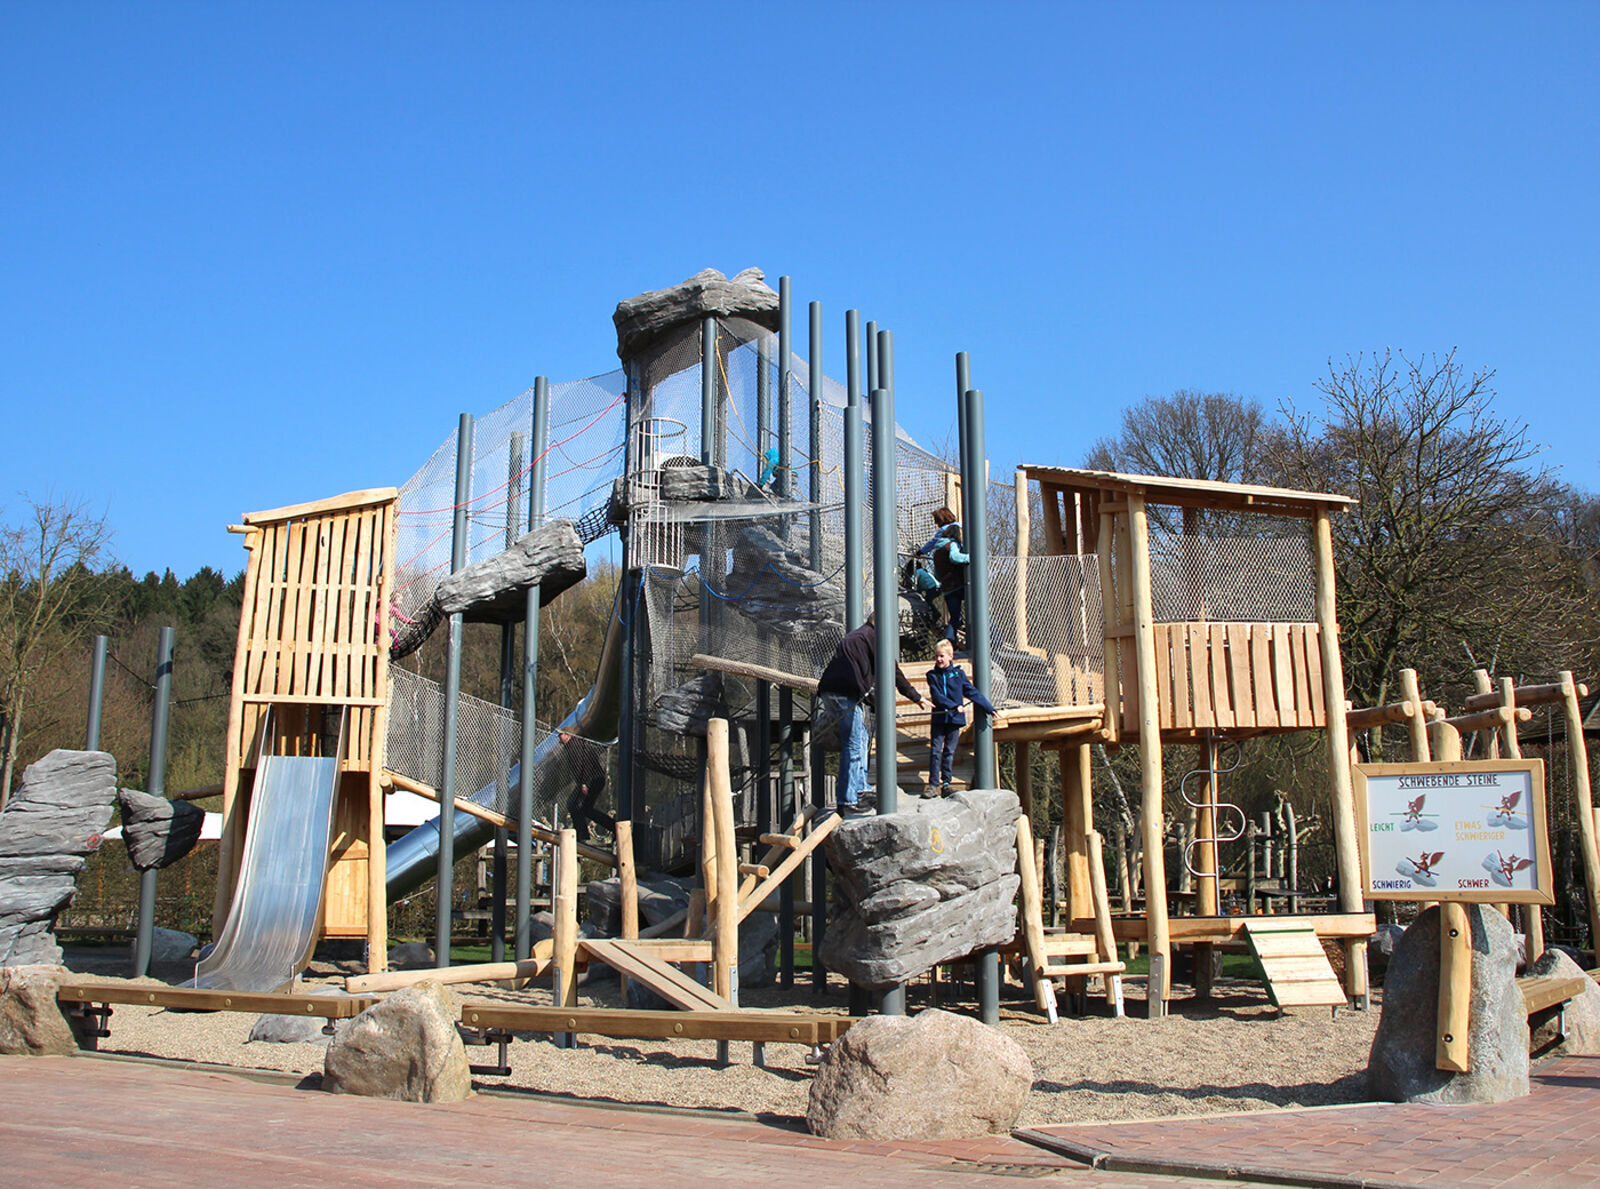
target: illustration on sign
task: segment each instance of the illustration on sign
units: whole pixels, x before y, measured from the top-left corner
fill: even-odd
[[[1369,896],[1381,899],[1463,899],[1550,902],[1550,872],[1544,814],[1542,765],[1537,759],[1415,764],[1357,765],[1363,848]]]

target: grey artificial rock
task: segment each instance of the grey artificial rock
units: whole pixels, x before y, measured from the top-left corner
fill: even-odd
[[[651,722],[659,729],[670,734],[704,737],[709,718],[728,716],[728,707],[724,692],[722,674],[715,672],[704,672],[684,683],[666,691],[652,701],[650,711]]]
[[[349,1021],[328,1021],[320,1016],[304,1016],[281,1014],[262,1014],[254,1024],[247,1042],[256,1042],[280,1044],[295,1043],[327,1044],[333,1036],[325,1029],[328,1023],[333,1023],[335,1033]],[[312,988],[303,993],[315,996],[346,997],[347,993],[338,987],[325,985]]]
[[[557,519],[535,528],[502,552],[445,577],[439,582],[433,597],[444,615],[460,613],[470,622],[520,623],[526,614],[526,591],[539,586],[541,606],[583,579],[588,572],[581,542],[571,520]]]
[[[131,789],[122,789],[119,794],[122,817],[122,836],[132,863],[139,870],[160,869],[172,864],[189,854],[200,838],[205,813],[190,802],[173,801]]]
[[[98,848],[110,816],[115,793],[115,760],[107,753],[57,749],[28,767],[0,816],[0,966],[55,965],[62,959],[51,930],[58,914],[69,903],[86,856]]]
[[[1506,1101],[1529,1093],[1529,1031],[1523,1001],[1515,980],[1516,948],[1512,926],[1489,906],[1467,904],[1472,964],[1469,1018],[1469,1073],[1455,1073],[1435,1068],[1440,968],[1440,909],[1436,906],[1423,910],[1396,944],[1386,976],[1381,1017],[1371,1046],[1368,1070],[1370,1090],[1376,1097],[1389,1100],[1451,1104]]]
[[[388,969],[395,971],[404,971],[430,969],[436,965],[435,953],[432,947],[426,943],[421,941],[400,944],[391,948],[387,956]]]
[[[1567,1002],[1559,1014],[1539,1024],[1530,1037],[1531,1051],[1543,1056],[1600,1056],[1600,988],[1568,954],[1553,948],[1547,950],[1528,967],[1528,976],[1580,977],[1585,987],[1580,994]]]
[[[714,502],[732,500],[761,499],[761,492],[749,480],[716,466],[689,462],[681,462],[663,466],[659,473],[659,496],[665,502]]]
[[[57,996],[60,983],[72,976],[64,967],[52,964],[36,964],[0,968],[0,1055],[67,1055],[77,1052],[85,1035],[81,1023],[66,1016],[59,1007]]]
[[[1404,927],[1397,924],[1381,924],[1369,938],[1368,947],[1369,977],[1375,982],[1381,985],[1386,976],[1388,965],[1396,944],[1404,932]]]
[[[810,1091],[806,1122],[812,1134],[838,1140],[889,1141],[958,1139],[1009,1133],[1015,1125],[1034,1080],[1031,1062],[1021,1046],[997,1029],[968,1018],[937,1010],[926,1010],[913,1017],[874,1015],[853,1025],[824,1055]]]
[[[617,332],[619,358],[626,361],[651,348],[664,334],[687,322],[696,322],[708,315],[745,318],[775,331],[778,327],[778,294],[765,284],[763,271],[750,267],[729,278],[717,270],[708,268],[669,288],[644,293],[619,303],[613,317]]]
[[[330,1092],[422,1102],[455,1102],[471,1095],[470,1069],[463,1044],[456,1027],[457,1006],[445,987],[429,979],[394,993],[355,1017],[327,1046],[322,1087]]]
[[[901,812],[844,821],[824,843],[828,864],[836,876],[839,901],[822,944],[822,958],[827,967],[868,988],[879,989],[910,980],[937,964],[1012,940],[1016,926],[1015,897],[1021,880],[1016,873],[1015,830],[1021,807],[1015,794],[1002,790],[972,790],[933,800],[903,798]]]
[[[164,964],[191,962],[199,943],[194,935],[182,931],[157,927],[152,932],[151,962]]]
[[[727,605],[778,639],[799,641],[808,646],[824,641],[829,649],[843,635],[844,587],[842,573],[824,574],[810,568],[808,536],[798,525],[787,540],[763,524],[745,526],[733,551],[734,563],[724,585],[740,596]]]
[[[688,907],[690,890],[686,881],[654,873],[643,873],[637,876],[637,896],[641,926],[646,927],[658,924]],[[621,877],[613,876],[606,879],[592,881],[585,886],[589,920],[599,937],[618,937],[621,931]]]

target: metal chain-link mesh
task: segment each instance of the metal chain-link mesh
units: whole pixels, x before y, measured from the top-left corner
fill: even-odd
[[[1158,622],[1306,622],[1315,621],[1315,579],[1310,541],[1304,536],[1219,538],[1152,531],[1149,540],[1154,620]]]

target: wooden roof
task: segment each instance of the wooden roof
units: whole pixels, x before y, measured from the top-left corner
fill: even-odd
[[[1357,500],[1347,496],[1257,485],[1161,476],[1126,474],[1076,468],[1023,464],[1017,468],[1028,478],[1062,488],[1141,495],[1149,502],[1163,505],[1244,511],[1272,515],[1310,517],[1320,509],[1332,511],[1355,504]]]

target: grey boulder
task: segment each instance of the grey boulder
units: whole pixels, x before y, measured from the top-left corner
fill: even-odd
[[[472,1094],[469,1063],[455,1023],[456,1011],[453,999],[439,982],[427,980],[392,994],[354,1018],[328,1045],[324,1066],[323,1088],[329,1092],[421,1102],[459,1102]]]
[[[570,519],[551,520],[519,538],[513,545],[502,552],[445,577],[439,583],[433,596],[444,615],[460,613],[471,622],[521,622],[526,612],[526,592],[538,585],[542,606],[584,578],[587,572],[582,543]]]
[[[911,800],[900,813],[843,821],[824,844],[830,869],[836,874],[840,901],[823,940],[822,957],[827,967],[872,990],[907,981],[937,964],[1012,940],[1016,925],[1015,897],[1021,880],[1016,873],[1015,828],[1021,807],[1015,794],[1002,790],[971,790],[935,800]]]
[[[0,1055],[69,1055],[79,1051],[82,1025],[64,1014],[57,1003],[58,987],[71,974],[59,965],[0,966]]]
[[[165,964],[187,963],[191,961],[199,944],[198,939],[193,935],[183,931],[157,927],[152,931],[151,962]]]
[[[122,836],[132,863],[139,870],[160,869],[178,861],[189,853],[200,839],[205,813],[190,802],[172,801],[133,789],[122,789],[119,794],[122,817]]]
[[[404,971],[430,969],[436,965],[434,949],[425,942],[410,942],[395,946],[390,949],[387,956],[388,969],[396,971]]]
[[[971,1019],[938,1010],[926,1010],[913,1017],[874,1015],[854,1025],[825,1054],[810,1090],[806,1124],[813,1134],[831,1139],[876,1141],[957,1139],[1009,1133],[1017,1122],[1033,1081],[1032,1063],[1020,1045],[999,1030]]]
[[[115,793],[115,760],[107,753],[57,749],[28,767],[0,816],[0,966],[58,965],[62,957],[52,932],[55,919],[74,894],[76,877],[88,855],[97,849],[110,817]]]
[[[618,338],[618,357],[627,361],[655,344],[663,335],[685,322],[697,322],[707,315],[746,318],[771,330],[778,329],[778,294],[764,282],[764,272],[752,266],[729,278],[716,269],[704,269],[677,285],[660,290],[646,292],[619,303],[613,316]]]
[[[1467,904],[1472,955],[1469,1039],[1469,1072],[1458,1073],[1436,1069],[1441,912],[1437,906],[1423,910],[1396,943],[1386,977],[1381,1018],[1371,1046],[1368,1071],[1370,1091],[1379,1099],[1446,1104],[1505,1101],[1529,1094],[1529,1030],[1522,997],[1515,980],[1517,950],[1513,928],[1499,913],[1485,905]]]
[[[271,1013],[261,1015],[253,1026],[247,1041],[279,1044],[290,1043],[327,1044],[332,1036],[325,1029],[327,1023],[322,1016],[304,1016]],[[347,993],[337,987],[326,985],[312,988],[306,993],[316,996],[345,997]],[[346,1025],[345,1021],[334,1022],[335,1031]]]

